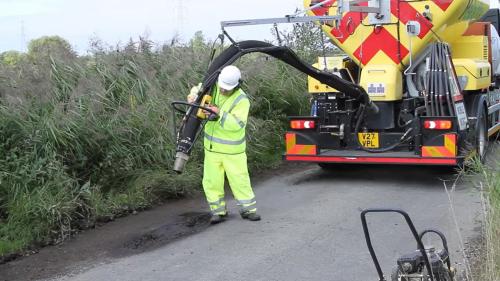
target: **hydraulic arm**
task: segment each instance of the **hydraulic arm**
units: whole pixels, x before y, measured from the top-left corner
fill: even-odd
[[[176,155],[174,166],[175,171],[181,173],[185,164],[189,158],[190,152],[203,121],[196,116],[197,109],[205,93],[209,92],[211,88],[215,85],[218,75],[223,67],[231,64],[244,55],[249,53],[258,52],[264,53],[282,61],[325,84],[330,86],[350,97],[358,101],[363,107],[374,113],[378,113],[378,108],[370,99],[367,93],[362,87],[351,82],[343,79],[334,74],[319,69],[307,64],[298,57],[290,48],[282,46],[276,46],[266,42],[250,40],[236,43],[226,49],[211,63],[198,94],[198,98],[195,103],[186,112],[177,136]],[[363,119],[363,116],[358,117]]]

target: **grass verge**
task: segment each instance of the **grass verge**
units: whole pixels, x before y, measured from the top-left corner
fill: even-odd
[[[201,187],[202,163],[202,142],[196,145],[184,173],[178,176],[172,170],[175,147],[171,101],[185,99],[190,87],[203,79],[211,43],[198,36],[187,45],[176,42],[154,49],[150,41],[131,42],[123,48],[100,46],[98,41],[88,56],[77,56],[70,52],[62,52],[68,44],[61,44],[55,49],[49,45],[62,39],[45,40],[50,51],[31,52],[7,63],[0,58],[0,262],[7,256],[63,240],[80,230],[131,212],[147,208],[166,199],[181,197]],[[277,166],[281,159],[283,133],[286,125],[286,115],[303,114],[308,108],[305,76],[279,62],[261,55],[252,54],[235,62],[242,70],[245,80],[243,87],[251,99],[251,113],[247,129],[248,141],[247,150],[250,172]]]
[[[484,230],[481,248],[483,249],[479,259],[474,262],[476,268],[472,269],[476,280],[492,281],[496,281],[500,280],[500,161],[500,145],[496,142],[491,145],[490,160],[487,164],[483,164],[476,160],[472,161],[469,166],[469,173],[472,177],[482,193],[482,199],[484,214]]]

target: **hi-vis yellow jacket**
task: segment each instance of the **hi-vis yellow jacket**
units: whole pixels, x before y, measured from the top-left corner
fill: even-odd
[[[219,119],[215,121],[207,121],[204,131],[204,145],[205,149],[211,152],[231,154],[235,154],[244,153],[246,149],[245,131],[250,105],[248,98],[244,92],[240,89],[236,90],[231,96],[225,96],[220,94],[218,85],[215,85],[212,101],[219,109]]]

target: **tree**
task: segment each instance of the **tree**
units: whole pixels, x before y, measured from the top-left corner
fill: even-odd
[[[13,50],[9,51],[7,51],[0,54],[0,61],[3,65],[4,64],[12,66],[16,66],[17,65],[25,59],[26,55],[23,53]]]
[[[28,55],[30,58],[35,60],[43,58],[47,58],[51,57],[65,60],[68,59],[74,59],[76,56],[76,52],[72,48],[68,41],[58,36],[44,36],[37,39],[31,40],[28,45]]]
[[[293,24],[292,30],[287,32],[279,32],[279,37],[275,30],[272,30],[273,35],[285,45],[292,49],[302,58],[310,62],[316,61],[318,56],[327,56],[342,53],[331,41],[323,31],[314,22],[308,22],[306,23],[299,23]]]
[[[193,38],[190,40],[190,44],[189,44],[195,52],[199,52],[205,50],[207,47],[206,41],[204,35],[202,31],[196,31]]]

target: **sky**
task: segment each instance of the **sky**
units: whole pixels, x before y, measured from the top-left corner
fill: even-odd
[[[137,40],[139,36],[147,35],[149,39],[158,44],[169,42],[177,33],[182,41],[188,41],[196,31],[202,31],[206,38],[215,39],[220,32],[220,21],[261,18],[278,17],[293,14],[297,8],[302,9],[303,0],[69,0],[0,0],[0,52],[11,50],[25,51],[27,43],[31,40],[46,35],[58,35],[68,40],[73,47],[78,53],[83,54],[88,50],[90,38],[98,38],[109,45],[124,44],[131,38]],[[230,35],[237,40],[260,39],[271,39],[270,25],[263,26],[235,27],[227,29]],[[492,0],[492,6],[499,6],[499,0]],[[288,25],[283,24],[278,27],[285,30]]]
[[[68,40],[75,50],[82,54],[88,50],[90,38],[98,38],[110,45],[128,42],[130,38],[137,40],[139,36],[147,35],[149,39],[158,44],[170,41],[178,33],[181,40],[186,41],[193,37],[195,32],[201,30],[206,38],[215,39],[221,30],[220,21],[274,17],[281,17],[294,13],[297,8],[302,9],[303,1],[299,0],[70,0],[0,0],[0,52],[11,50],[25,51],[27,43],[31,40],[46,35],[58,35]],[[249,39],[271,39],[271,25],[256,27],[233,27],[227,29],[230,35],[238,40]]]

